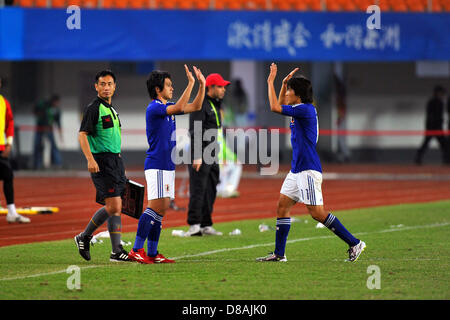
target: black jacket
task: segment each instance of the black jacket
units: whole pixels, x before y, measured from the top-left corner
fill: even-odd
[[[200,158],[200,155],[205,163],[203,152],[207,146],[209,150],[213,150],[211,153],[213,157],[217,157],[214,151],[217,147],[217,140],[218,128],[222,126],[222,121],[220,112],[222,100],[214,99],[206,95],[202,105],[202,109],[196,112],[191,113],[189,117],[189,130],[191,141],[191,160]],[[204,133],[210,129],[214,129],[209,131],[208,140],[203,142]],[[194,126],[194,121],[201,122],[201,136],[200,133],[200,127],[198,122],[196,127]],[[214,105],[216,112],[212,109],[211,103]],[[201,155],[195,152],[201,150]],[[193,129],[198,130],[196,133]],[[208,147],[212,143],[212,145]]]
[[[450,97],[449,95],[447,102],[447,107],[448,119],[447,117],[448,121],[448,125],[447,129],[450,130]]]
[[[442,130],[443,128],[443,122],[444,104],[442,100],[436,97],[432,98],[432,100],[431,98],[427,104],[426,111],[426,129],[429,130]]]

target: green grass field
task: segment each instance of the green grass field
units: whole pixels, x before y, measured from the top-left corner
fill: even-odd
[[[347,245],[327,229],[317,229],[315,221],[306,216],[298,216],[291,228],[286,254],[289,261],[285,263],[257,263],[254,258],[265,255],[273,250],[275,231],[259,232],[258,225],[262,223],[274,226],[274,219],[249,220],[214,225],[225,234],[221,237],[178,238],[171,235],[172,229],[163,229],[159,249],[164,255],[177,259],[177,264],[149,265],[109,262],[110,245],[109,238],[91,248],[92,261],[86,262],[80,257],[72,239],[4,247],[0,248],[0,299],[66,299],[70,300],[107,299],[210,300],[242,300],[365,299],[449,299],[450,225],[450,201],[374,208],[334,212],[340,221],[356,236],[366,242],[367,248],[356,263],[345,262]],[[80,267],[81,290],[68,290],[67,281],[71,274],[66,273],[67,268],[73,265]],[[370,266],[379,267],[380,289],[368,289],[367,282],[372,275]],[[134,242],[134,233],[123,234],[123,240]],[[234,237],[227,234],[238,227],[243,233]]]

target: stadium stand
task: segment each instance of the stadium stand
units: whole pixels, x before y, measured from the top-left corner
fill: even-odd
[[[35,2],[34,6],[40,8],[46,8],[48,5],[47,0],[35,0]]]
[[[129,3],[129,7],[132,9],[144,9],[149,8],[149,2],[145,0],[130,0]]]
[[[210,9],[210,0],[176,0],[175,4],[177,9],[184,10],[206,10]]]
[[[35,5],[34,0],[20,0],[15,2],[16,3],[20,6],[23,7],[34,7]]]
[[[309,0],[308,3],[309,10],[314,11],[319,11],[323,10],[322,5],[322,4],[321,0]]]
[[[67,0],[67,5],[76,5],[82,7],[84,7],[84,2],[81,0],[69,0],[68,2]]]
[[[55,8],[62,8],[67,6],[66,1],[64,0],[52,0],[51,2],[51,6]]]
[[[216,0],[215,3],[215,9],[224,10],[239,10],[243,9],[243,2],[245,1],[233,0]]]
[[[286,11],[291,10],[291,5],[289,1],[279,0],[272,0],[271,4],[271,8],[274,10]]]
[[[119,9],[123,9],[128,8],[129,2],[128,0],[115,0],[114,2],[113,0],[114,8]]]
[[[396,0],[394,1],[390,1],[391,9],[392,7],[393,11],[400,12],[404,12],[408,11],[408,9],[405,1],[403,0]]]
[[[207,10],[210,9],[210,1],[208,0],[193,0],[193,4],[195,9],[203,10]]]
[[[13,4],[23,7],[54,8],[62,8],[71,5],[77,5],[84,8],[117,9],[164,9],[171,10],[175,9],[182,10],[272,10],[287,11],[291,10],[300,11],[324,11],[341,12],[366,11],[367,7],[373,4],[378,5],[382,11],[409,12],[450,12],[450,0],[16,0]]]
[[[103,0],[102,2],[101,0],[100,8],[109,9],[114,8],[114,5],[113,0]]]
[[[267,1],[265,0],[251,0],[249,1],[244,1],[244,9],[249,10],[266,10]]]
[[[83,3],[83,7],[90,8],[98,8],[98,0],[84,0]]]
[[[155,8],[158,9],[176,9],[176,1],[174,0],[156,0],[154,1],[155,5]]]

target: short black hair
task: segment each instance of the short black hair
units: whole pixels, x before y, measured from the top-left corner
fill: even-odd
[[[116,82],[116,78],[114,74],[111,70],[107,69],[108,70],[103,70],[97,73],[95,77],[95,83],[98,83],[99,78],[102,77],[108,76],[108,75],[112,77],[114,81],[115,82]]]
[[[312,103],[313,101],[313,92],[311,82],[306,78],[302,76],[298,77],[294,77],[289,80],[288,79],[287,88],[290,88],[294,90],[296,96],[300,97],[302,103]]]
[[[157,97],[156,88],[159,88],[161,92],[164,88],[164,83],[166,78],[172,79],[169,73],[165,71],[155,70],[150,73],[150,74],[146,82],[147,86],[148,93],[151,99],[156,99]]]

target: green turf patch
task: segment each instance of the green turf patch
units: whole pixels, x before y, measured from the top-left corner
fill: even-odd
[[[134,299],[197,300],[211,299],[231,300],[252,299],[259,300],[344,299],[450,299],[448,270],[450,259],[449,242],[450,200],[432,203],[402,205],[335,212],[340,221],[357,237],[365,241],[368,247],[356,263],[345,262],[347,245],[326,228],[318,229],[314,220],[306,216],[298,216],[292,224],[286,251],[288,263],[258,263],[254,259],[273,251],[275,234],[273,230],[259,232],[258,225],[264,223],[274,227],[275,219],[248,220],[217,224],[215,228],[225,233],[223,237],[203,237],[181,238],[171,236],[172,229],[163,229],[158,250],[166,256],[177,259],[177,263],[162,265],[141,265],[134,263],[109,263],[110,245],[109,240],[91,247],[92,260],[88,263],[80,257],[72,239],[62,241],[46,242],[0,248],[0,299]],[[76,283],[69,278],[74,274],[66,272],[70,265],[80,268],[80,290],[67,288]],[[376,285],[374,269],[379,270],[379,288],[367,288]],[[134,241],[134,233],[123,234],[124,241]],[[229,232],[237,228],[242,231],[242,235],[230,236]]]

